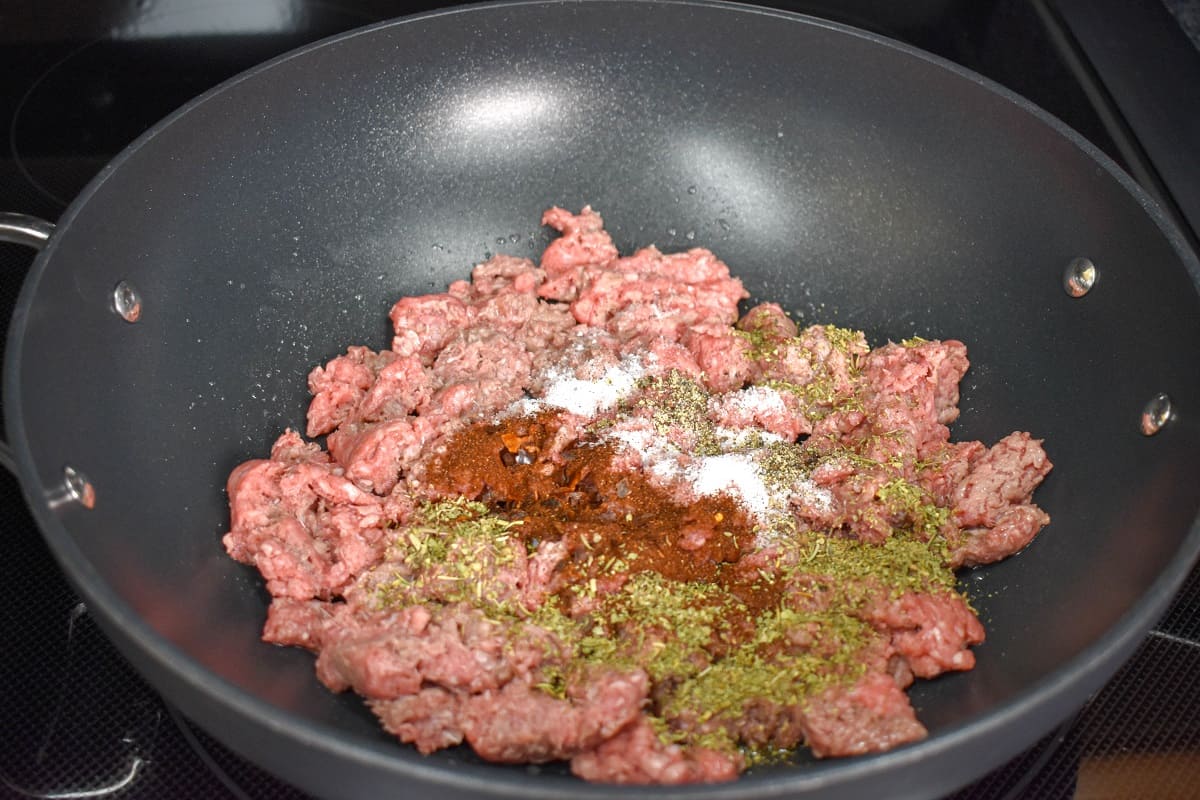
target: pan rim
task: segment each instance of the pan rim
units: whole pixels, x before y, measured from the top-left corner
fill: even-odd
[[[49,245],[38,255],[22,288],[10,325],[4,372],[7,438],[13,449],[23,493],[41,531],[70,580],[111,633],[117,633],[122,642],[234,714],[245,717],[299,743],[404,776],[447,784],[464,791],[488,790],[501,796],[558,797],[565,786],[588,796],[630,797],[631,793],[572,779],[544,776],[532,787],[526,774],[508,775],[486,765],[452,770],[422,759],[406,748],[339,737],[332,727],[296,716],[249,693],[208,670],[152,629],[99,575],[74,542],[62,520],[34,488],[42,485],[26,435],[19,382],[25,329],[41,279],[49,267],[62,235],[109,177],[157,135],[235,85],[261,75],[294,58],[380,30],[446,16],[484,13],[525,6],[616,5],[697,7],[768,16],[848,35],[915,57],[967,80],[1019,107],[1053,129],[1116,179],[1162,232],[1187,269],[1194,286],[1200,283],[1200,263],[1175,224],[1137,183],[1103,152],[1053,115],[997,83],[942,58],[878,34],[802,14],[716,0],[511,0],[454,7],[377,23],[323,39],[264,62],[203,93],[158,122],[108,163],[67,208]],[[854,779],[874,778],[997,735],[1052,707],[1062,717],[1107,679],[1140,642],[1185,579],[1200,550],[1200,520],[1195,519],[1171,563],[1115,625],[1064,666],[1026,689],[1004,706],[982,712],[923,741],[882,754],[822,764],[815,769],[747,777],[729,784],[687,788],[688,795],[718,798],[774,796],[786,791],[814,791]],[[670,796],[679,790],[654,790],[656,796]],[[1013,753],[996,752],[996,765]]]

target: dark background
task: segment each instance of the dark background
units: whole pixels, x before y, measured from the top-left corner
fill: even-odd
[[[138,134],[194,95],[275,54],[346,29],[445,4],[300,0],[104,0],[82,3],[65,0],[0,0],[0,211],[22,211],[55,220],[94,174]],[[1200,217],[1200,3],[1194,0],[828,0],[767,3],[862,27],[932,51],[998,81],[1055,114],[1115,159],[1159,201],[1195,246]],[[183,718],[143,683],[104,639],[50,557],[11,477],[0,471],[0,528],[6,548],[0,562],[0,585],[7,590],[0,617],[0,797],[109,797],[302,798],[300,793],[226,751]],[[959,798],[1200,797],[1200,571],[1194,571],[1175,603],[1125,668],[1077,714],[1031,750],[955,796]],[[33,253],[0,243],[0,318],[7,319]]]

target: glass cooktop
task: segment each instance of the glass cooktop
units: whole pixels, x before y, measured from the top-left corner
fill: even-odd
[[[307,0],[242,0],[238,3],[189,0],[100,0],[86,4],[63,0],[0,3],[0,211],[22,211],[54,220],[97,170],[140,132],[196,94],[277,53],[354,26],[444,4]],[[0,618],[0,798],[304,798],[302,793],[222,747],[150,689],[106,641],[50,556],[11,476],[0,470],[0,523],[6,547],[0,562],[0,583],[7,591]],[[1158,199],[1195,243],[1200,195],[1198,102],[1188,105],[1200,89],[1200,3],[1193,0],[912,0],[769,3],[881,32],[947,57],[1007,85],[1057,115],[1116,159]],[[1195,569],[1170,610],[1116,677],[1083,708],[1031,749],[953,797],[957,799],[1200,797],[1200,571]],[[0,318],[7,319],[32,253],[0,243]]]

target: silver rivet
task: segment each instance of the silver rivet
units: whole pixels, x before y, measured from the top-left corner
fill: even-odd
[[[140,318],[142,311],[142,302],[140,294],[136,288],[128,282],[123,280],[116,285],[113,291],[112,300],[113,307],[117,314],[129,323],[136,323]]]
[[[1063,288],[1070,296],[1078,298],[1084,296],[1093,288],[1098,276],[1098,272],[1094,264],[1089,259],[1081,257],[1072,260],[1066,267],[1063,277]]]
[[[1173,410],[1170,398],[1164,393],[1159,393],[1145,404],[1141,417],[1141,432],[1148,437],[1156,434],[1173,418]]]
[[[70,466],[66,466],[63,471],[63,479],[61,483],[47,492],[47,500],[50,507],[56,509],[67,504],[78,504],[88,509],[94,508],[96,498],[96,494],[93,486],[84,473]]]

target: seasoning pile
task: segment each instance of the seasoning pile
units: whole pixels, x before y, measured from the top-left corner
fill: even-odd
[[[955,581],[955,568],[999,560],[1025,547],[1049,519],[1030,499],[1051,466],[1038,440],[1017,431],[994,445],[950,441],[948,425],[957,418],[958,384],[969,364],[962,342],[915,339],[871,349],[860,332],[820,325],[799,330],[776,303],[761,304],[738,318],[744,287],[708,249],[664,255],[652,246],[621,258],[594,210],[553,209],[542,220],[560,232],[539,262],[498,254],[442,294],[402,298],[389,313],[396,333],[387,351],[356,347],[311,373],[307,437],[285,431],[267,459],[246,462],[230,475],[231,530],[223,540],[232,557],[259,568],[272,598],[263,638],[314,650],[318,678],[334,691],[356,690],[392,733],[425,753],[466,742],[485,759],[511,763],[563,760],[587,780],[636,783],[718,782],[805,744],[819,757],[883,751],[926,735],[903,690],[915,679],[971,668],[985,631]]]

